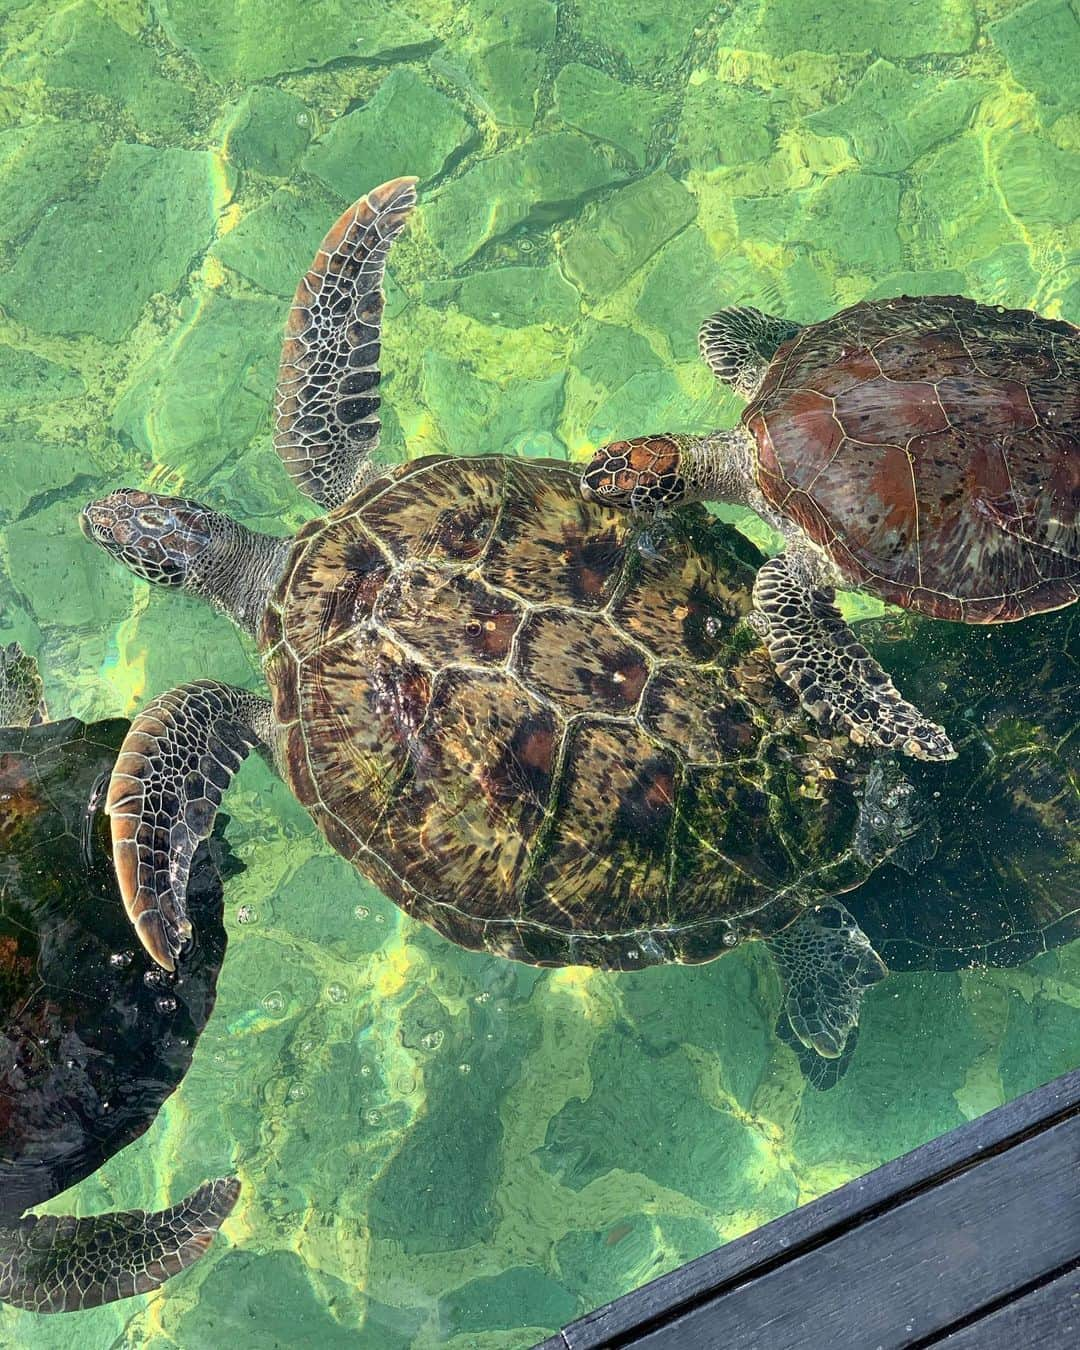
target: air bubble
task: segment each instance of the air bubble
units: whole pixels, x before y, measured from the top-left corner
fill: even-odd
[[[353,914],[356,919],[362,921],[368,918],[370,914],[370,910],[366,905],[359,904],[354,907]]]
[[[311,122],[310,114],[305,111],[302,111],[296,115],[296,124],[301,127],[307,127]]]
[[[117,969],[126,969],[132,962],[134,953],[129,950],[110,954],[109,961],[110,966]]]
[[[458,1065],[458,1070],[461,1075],[468,1075],[471,1071],[471,1064],[464,1062]]]
[[[262,1007],[267,1011],[271,1013],[279,1013],[284,1010],[286,1001],[284,994],[280,991],[275,990],[265,996],[261,1001]]]
[[[326,990],[326,994],[329,1000],[334,1003],[339,1004],[344,1002],[347,996],[347,992],[344,986],[337,983],[331,983]]]
[[[361,1066],[359,1072],[362,1077],[367,1078],[371,1076],[372,1070],[370,1065],[365,1064]]]
[[[425,1034],[421,1039],[421,1044],[424,1049],[430,1052],[437,1051],[442,1045],[444,1038],[444,1032],[441,1030],[435,1030]]]
[[[709,616],[704,623],[704,628],[707,635],[712,638],[718,637],[722,630],[721,622],[713,616]]]
[[[381,1116],[379,1110],[371,1109],[364,1113],[364,1121],[370,1126],[377,1126],[381,1120]]]
[[[723,934],[722,941],[724,946],[729,947],[735,947],[738,943],[738,936],[734,931],[729,931]]]
[[[474,1003],[481,1005],[485,1004],[490,1000],[491,996],[490,992],[484,991],[474,997]]]
[[[162,969],[156,966],[144,972],[143,981],[146,986],[151,988],[160,987],[166,984],[167,980],[167,973]]]
[[[237,909],[236,919],[237,923],[242,925],[246,924],[253,923],[257,920],[257,914],[253,906],[247,904],[243,904]]]
[[[292,1101],[302,1100],[308,1096],[309,1089],[302,1083],[294,1083],[288,1088],[286,1096],[287,1100]]]
[[[155,1007],[158,1012],[164,1014],[168,1014],[174,1012],[177,1007],[177,1000],[173,997],[169,995],[163,995],[155,1000]]]

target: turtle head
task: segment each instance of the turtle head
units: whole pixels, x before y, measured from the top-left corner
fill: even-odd
[[[683,446],[677,438],[665,434],[612,442],[600,448],[583,470],[580,486],[583,497],[623,510],[654,511],[659,508],[676,505],[686,500],[687,483],[679,468]]]
[[[199,589],[199,579],[213,550],[216,523],[227,519],[189,499],[163,496],[134,489],[121,489],[85,506],[79,518],[83,533],[140,578],[171,588]]]
[[[205,599],[228,614],[252,636],[256,636],[269,591],[282,570],[290,541],[255,533],[223,513],[216,512],[192,500],[125,488],[88,504],[79,515],[83,533],[140,578],[169,588],[180,588]]]

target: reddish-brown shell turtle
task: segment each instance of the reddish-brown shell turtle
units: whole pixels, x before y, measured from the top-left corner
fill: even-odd
[[[1080,341],[1074,326],[1025,311],[986,307],[961,297],[902,297],[884,302],[861,303],[801,330],[779,348],[742,420],[757,444],[757,484],[768,502],[829,554],[847,582],[872,590],[885,599],[935,617],[970,622],[1001,622],[1070,604],[1080,593]]]

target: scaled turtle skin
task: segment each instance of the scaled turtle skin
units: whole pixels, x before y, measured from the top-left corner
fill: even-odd
[[[239,1187],[233,1177],[207,1183],[178,1205],[157,1214],[103,1214],[80,1219],[20,1217],[26,1209],[66,1191],[145,1131],[190,1066],[193,1047],[213,1008],[217,976],[225,950],[221,876],[238,869],[218,832],[196,855],[190,898],[199,915],[200,939],[179,981],[159,970],[132,938],[111,868],[108,827],[103,812],[87,805],[105,782],[129,723],[120,719],[88,725],[68,719],[29,727],[0,727],[0,1300],[38,1312],[74,1311],[150,1290],[198,1259],[235,1203]],[[7,672],[33,666],[15,647],[0,650],[0,709],[10,716],[4,697]]]

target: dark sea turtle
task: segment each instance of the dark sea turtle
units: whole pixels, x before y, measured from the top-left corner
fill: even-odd
[[[944,731],[901,697],[888,675],[867,653],[835,607],[835,585],[855,586],[921,614],[973,624],[1001,623],[1069,605],[1080,595],[1080,330],[1065,322],[949,296],[865,301],[806,328],[749,308],[723,310],[705,322],[699,336],[702,354],[719,379],[750,399],[738,428],[701,437],[661,434],[615,442],[599,450],[583,473],[582,492],[625,508],[659,508],[693,499],[747,504],[786,534],[787,550],[761,567],[754,590],[754,619],[780,674],[816,718],[839,723],[853,739],[927,759],[949,758],[954,751]]]
[[[257,639],[271,698],[203,679],[156,698],[136,719],[123,745],[107,796],[120,889],[143,944],[171,970],[191,931],[185,892],[189,862],[238,766],[253,746],[266,747],[331,844],[404,909],[459,944],[542,965],[580,963],[620,969],[713,959],[743,940],[769,939],[786,985],[788,1012],[799,1038],[824,1056],[841,1053],[864,988],[885,970],[839,903],[817,903],[858,883],[876,860],[855,844],[860,809],[847,769],[849,748],[813,734],[743,620],[758,553],[698,506],[679,514],[661,555],[636,548],[637,526],[623,513],[583,500],[569,465],[496,456],[422,459],[392,471],[375,469],[382,283],[387,252],[415,203],[414,179],[386,183],[348,209],[327,235],[289,313],[277,398],[277,448],[296,486],[329,511],[288,539],[264,537],[195,502],[125,488],[84,509],[83,530],[140,576],[208,598]]]
[[[216,836],[195,855],[187,895],[199,918],[200,943],[188,956],[181,980],[163,975],[133,943],[109,859],[107,822],[87,808],[96,785],[105,781],[129,723],[119,719],[88,725],[74,719],[45,724],[37,713],[41,687],[34,663],[13,644],[0,650],[0,1301],[38,1312],[73,1311],[151,1290],[198,1259],[235,1203],[240,1185],[233,1177],[213,1180],[164,1211],[111,1213],[82,1218],[22,1215],[26,1209],[68,1189],[145,1131],[190,1065],[193,1045],[209,1017],[225,943],[218,865],[228,857]]]

